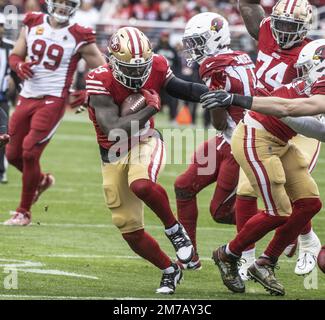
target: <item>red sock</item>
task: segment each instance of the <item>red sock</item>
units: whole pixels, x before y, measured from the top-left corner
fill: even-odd
[[[146,179],[140,179],[131,183],[130,187],[134,194],[144,202],[160,219],[166,228],[168,228],[176,224],[177,221],[171,209],[167,193],[159,184],[155,183],[150,180]]]
[[[237,235],[235,239],[229,243],[229,247],[230,251],[236,255],[240,256],[242,252],[246,250],[249,246],[262,238],[269,232],[273,230],[287,221],[287,217],[276,216],[272,216],[263,212],[261,212],[254,216],[248,221],[247,221],[245,225]]]
[[[197,200],[195,195],[192,199],[176,199],[177,209],[177,213],[179,222],[183,225],[189,236],[195,249],[195,251],[197,251],[196,240],[196,232],[198,216]]]
[[[159,245],[156,240],[152,237],[143,229],[134,232],[122,234],[123,238],[125,239],[132,250],[140,256],[150,262],[157,267],[162,270],[170,267],[172,262],[168,256],[162,251]]]
[[[23,212],[30,211],[35,194],[39,184],[41,178],[41,174],[39,158],[39,154],[35,152],[29,151],[24,151],[23,156],[23,173],[22,180],[23,184],[21,197],[21,201],[19,206],[17,209],[18,212]]]
[[[257,202],[257,198],[251,197],[247,197],[237,196],[236,199],[235,209],[236,211],[236,220],[237,232],[240,232],[241,230],[249,219],[254,216],[260,211],[258,211]],[[255,246],[255,242],[243,250],[245,251],[252,250]]]
[[[295,240],[298,236],[301,231],[306,225],[320,210],[322,206],[320,199],[316,198],[310,198],[306,199],[301,199],[294,202],[293,207],[293,211],[291,215],[288,219],[286,223],[277,229],[275,234],[272,240],[269,244],[265,252],[266,255],[273,258],[277,258],[281,255],[285,248]]]
[[[311,232],[312,228],[312,226],[311,221],[309,221],[300,233],[301,235],[305,235]]]

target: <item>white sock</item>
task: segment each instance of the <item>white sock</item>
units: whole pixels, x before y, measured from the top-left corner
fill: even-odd
[[[229,242],[226,246],[225,251],[227,255],[231,255],[238,258],[238,256],[231,252],[229,248]]]
[[[162,270],[164,274],[165,273],[168,274],[175,272],[175,268],[171,265],[171,266],[167,268]]]
[[[302,242],[308,242],[312,240],[317,236],[315,234],[312,229],[309,233],[303,235],[299,235],[299,240]]]
[[[254,247],[255,248],[245,251],[242,252],[242,258],[247,260],[250,259],[255,259],[256,248]]]
[[[165,228],[165,232],[168,236],[169,235],[173,234],[177,232],[179,228],[179,224],[177,222],[175,225],[170,228],[166,229]]]

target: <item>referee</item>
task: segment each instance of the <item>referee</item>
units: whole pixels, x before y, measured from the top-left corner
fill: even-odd
[[[16,76],[11,73],[10,68],[8,62],[8,58],[9,54],[13,47],[13,43],[8,40],[3,38],[4,32],[5,20],[5,16],[0,12],[0,183],[7,183],[7,174],[6,176],[7,162],[5,156],[5,149],[3,146],[9,141],[9,137],[7,134],[7,130],[9,111],[9,99],[15,96],[17,79],[16,80]]]

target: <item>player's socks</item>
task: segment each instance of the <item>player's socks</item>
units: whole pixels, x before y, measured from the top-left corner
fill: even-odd
[[[179,222],[183,225],[189,236],[191,240],[194,247],[195,251],[197,251],[196,242],[196,232],[198,215],[197,200],[195,196],[194,198],[190,199],[178,199],[176,200],[177,208],[177,214]]]
[[[136,253],[143,258],[147,260],[157,267],[162,270],[166,269],[170,267],[172,263],[171,259],[162,251],[159,245],[155,239],[143,229],[134,232],[122,234],[123,238],[125,239],[132,250]]]
[[[312,233],[312,225],[310,220],[303,229],[300,234],[301,235],[305,235],[310,233],[311,231]]]
[[[249,219],[259,213],[263,212],[264,211],[258,209],[257,202],[257,198],[251,197],[245,197],[237,196],[236,199],[235,209],[236,211],[236,222],[237,232],[240,232],[241,230]],[[245,251],[249,251],[253,249],[255,247],[255,243],[248,246],[245,250]]]
[[[283,224],[287,221],[287,217],[276,216],[272,216],[263,212],[261,212],[251,218],[245,225],[237,235],[234,240],[229,243],[229,248],[232,253],[236,255],[240,256],[243,251],[252,244],[259,240],[263,237],[269,232],[273,230]]]
[[[144,202],[158,217],[162,222],[166,229],[178,223],[171,209],[168,197],[166,192],[159,184],[155,183],[150,180],[146,179],[140,179],[131,183],[130,187],[134,194]]]
[[[247,271],[250,266],[254,263],[256,259],[255,256],[255,251],[256,253],[255,246],[254,248],[247,250],[243,251],[242,253],[241,260],[241,264],[238,271],[240,276],[241,277],[243,281],[245,281],[249,280],[249,276],[247,275]]]
[[[293,240],[297,238],[299,234],[306,224],[318,213],[322,206],[321,201],[317,198],[308,198],[306,199],[301,199],[294,202],[293,207],[293,211],[291,215],[288,219],[286,223],[276,230],[276,232],[272,240],[269,244],[265,252],[266,256],[278,258],[282,253],[288,244],[290,244]]]

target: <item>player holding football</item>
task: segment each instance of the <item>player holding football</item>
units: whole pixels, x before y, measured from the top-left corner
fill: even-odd
[[[196,253],[191,262],[181,267],[189,269],[199,269],[201,265],[196,246],[196,230],[198,211],[196,195],[204,188],[212,183],[217,182],[217,186],[210,204],[210,212],[214,220],[220,223],[235,224],[235,211],[234,207],[239,173],[239,167],[231,154],[230,141],[234,129],[243,116],[243,112],[236,107],[231,106],[227,110],[217,109],[212,110],[212,122],[217,129],[223,132],[202,144],[194,154],[192,163],[183,174],[177,177],[175,184],[175,190],[177,202],[177,212],[179,220],[188,232],[194,246]],[[189,20],[184,31],[183,40],[185,52],[190,56],[189,63],[197,62],[200,66],[199,72],[201,78],[211,90],[218,88],[222,88],[229,92],[244,94],[249,96],[253,94],[255,89],[255,82],[254,65],[248,55],[242,52],[231,50],[229,46],[231,41],[229,27],[227,20],[219,14],[207,12],[196,15]]]
[[[10,120],[9,126],[10,142],[7,147],[6,154],[8,161],[22,173],[22,185],[21,202],[11,218],[4,225],[28,225],[31,221],[31,207],[43,192],[54,184],[54,177],[50,174],[41,173],[40,162],[41,155],[57,128],[65,112],[65,106],[68,97],[73,75],[79,60],[83,57],[91,69],[102,65],[105,61],[95,43],[95,35],[92,29],[82,27],[77,24],[70,24],[69,20],[80,6],[80,0],[47,0],[48,15],[41,13],[28,13],[23,22],[24,26],[9,58],[10,66],[24,82],[15,111]],[[72,107],[82,105],[86,100],[86,91],[74,92],[75,99],[72,103]]]
[[[178,260],[185,264],[192,260],[194,252],[192,244],[184,228],[176,219],[171,209],[166,191],[156,182],[159,172],[163,169],[165,157],[164,146],[159,133],[154,128],[153,116],[160,111],[160,103],[159,92],[164,86],[168,94],[186,101],[199,101],[200,95],[209,89],[204,85],[186,82],[175,77],[169,67],[166,59],[162,56],[153,54],[151,44],[147,37],[138,29],[131,27],[126,27],[118,30],[113,34],[108,44],[109,60],[108,64],[98,68],[89,74],[86,82],[86,86],[89,97],[89,115],[94,124],[102,160],[103,185],[106,203],[112,214],[112,222],[120,231],[124,239],[133,251],[163,271],[161,282],[157,292],[163,294],[172,294],[182,277],[182,271],[161,249],[155,239],[144,230],[143,204],[145,204],[155,213],[165,226],[165,232],[175,249]],[[122,117],[120,108],[126,98],[132,94],[140,91],[145,98],[146,106],[138,111]],[[131,132],[134,124],[139,125],[140,132]],[[123,151],[121,144],[128,146]]]
[[[258,82],[256,87],[266,89],[270,92],[284,84],[289,84],[296,76],[295,64],[302,49],[310,40],[305,37],[311,27],[312,13],[312,8],[307,0],[280,0],[274,7],[271,17],[265,18],[265,14],[259,0],[239,0],[239,7],[248,31],[258,42],[258,53],[255,72]],[[308,223],[299,237],[299,251],[295,272],[299,275],[308,274],[316,265],[316,259],[321,245],[317,236],[311,228],[311,223]],[[258,212],[257,207],[257,197],[245,176],[241,170],[237,192],[236,207],[236,223],[239,232],[247,221]],[[304,137],[296,134],[292,141],[305,156],[309,164],[310,173],[314,168],[320,151],[320,144],[317,140]],[[240,275],[247,281],[246,270],[255,261],[255,246],[253,245],[243,253],[243,257],[246,262],[241,265]],[[294,254],[296,245],[290,245],[284,252],[289,257]]]
[[[274,271],[278,258],[290,242],[296,237],[306,224],[321,208],[318,189],[308,170],[308,164],[303,155],[296,146],[287,142],[298,133],[321,140],[325,142],[325,124],[312,117],[290,118],[279,119],[270,115],[282,116],[289,115],[314,115],[324,111],[323,98],[325,91],[325,40],[321,39],[309,43],[302,49],[296,65],[303,75],[292,83],[281,87],[272,92],[272,97],[246,97],[221,91],[211,92],[202,99],[206,108],[227,107],[232,104],[248,109],[259,111],[269,115],[264,115],[251,110],[234,132],[232,143],[232,149],[234,156],[244,171],[255,190],[263,199],[266,209],[265,213],[260,213],[248,220],[235,239],[226,246],[218,248],[213,254],[213,258],[220,269],[224,283],[231,290],[237,292],[243,292],[244,288],[237,271],[238,260],[246,246],[250,245],[272,230],[277,229],[274,237],[261,257],[248,268],[248,274],[273,294],[284,295],[284,288],[275,278]]]

